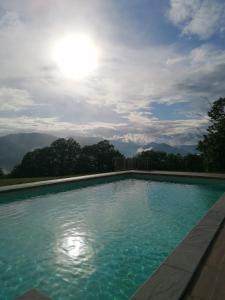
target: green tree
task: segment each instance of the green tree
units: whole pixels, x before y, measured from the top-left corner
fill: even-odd
[[[4,176],[4,173],[2,168],[0,168],[0,178]]]
[[[183,163],[184,167],[184,171],[193,171],[195,172],[204,171],[203,162],[202,157],[199,155],[193,154],[189,154],[183,157],[184,162]]]
[[[193,154],[189,154],[185,156],[178,154],[169,153],[150,150],[151,151],[146,151],[142,152],[135,157],[137,166],[140,169],[144,168],[145,169],[159,170],[178,171],[202,171],[203,169],[202,163],[202,159],[200,155]]]
[[[33,151],[26,154],[19,165],[14,168],[10,176],[17,177],[15,176],[24,177],[50,176],[60,176],[76,174],[78,170],[77,168],[77,164],[81,150],[80,145],[74,140],[72,138],[68,139],[59,139],[55,141],[49,146],[41,149],[37,149]]]
[[[48,147],[35,150],[26,154],[19,165],[15,167],[11,173],[11,177],[26,177],[49,176],[60,176],[94,172],[113,171],[113,159],[116,157],[122,157],[122,154],[118,151],[107,141],[102,141],[97,144],[88,146],[81,148],[77,142],[71,138],[66,140],[62,138],[55,141]]]
[[[144,151],[138,154],[137,157],[137,164],[138,168],[143,168],[143,167],[145,164],[146,159],[148,159],[150,161],[150,165],[151,169],[160,170],[166,170],[167,154],[166,152],[155,151],[153,150],[147,150],[149,151]]]
[[[115,149],[114,145],[110,144],[108,140],[103,140],[96,144],[87,146],[84,146],[82,150],[82,154],[87,156],[94,162],[97,173],[98,172],[112,171],[114,167],[113,163],[113,159],[117,157],[123,157],[123,156],[119,151]]]
[[[198,146],[198,150],[199,150],[202,156],[204,162],[204,166],[206,171],[225,171],[225,157],[224,153],[225,149],[225,98],[221,98],[214,102],[208,114],[210,120],[210,124],[207,130],[207,132],[203,137],[203,139],[199,142]]]
[[[54,168],[54,176],[63,175],[68,175],[75,174],[77,170],[76,165],[78,161],[79,156],[81,152],[81,148],[80,146],[74,139],[70,138],[67,140],[62,138],[55,141],[51,144],[52,155],[53,159],[52,167]]]

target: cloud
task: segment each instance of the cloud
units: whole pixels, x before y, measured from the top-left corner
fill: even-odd
[[[64,122],[60,121],[56,118],[42,118],[20,117],[10,118],[4,117],[0,119],[0,135],[7,133],[20,132],[46,132],[61,136],[76,136],[80,135],[85,136],[99,137],[107,139],[117,140],[121,140],[125,142],[134,142],[141,145],[146,144],[153,141],[164,142],[171,144],[194,144],[202,133],[201,131],[205,129],[208,120],[201,120],[197,119],[187,120],[165,121],[155,120],[151,121],[143,127],[142,123],[138,125],[133,124],[132,127],[130,124],[122,123],[97,122],[81,123]]]
[[[101,136],[107,138],[130,139],[137,142],[162,141],[177,144],[180,140],[189,143],[194,143],[199,136],[199,130],[205,130],[207,121],[204,115],[208,109],[207,99],[213,100],[225,93],[224,80],[225,71],[223,67],[225,51],[217,49],[209,45],[205,45],[195,48],[188,52],[183,53],[172,47],[165,48],[150,46],[139,49],[126,48],[122,45],[112,52],[112,58],[119,57],[119,61],[112,63],[110,59],[103,62],[103,64],[95,78],[87,79],[81,82],[66,81],[58,77],[42,80],[34,78],[22,79],[21,83],[24,90],[28,90],[32,96],[35,104],[32,108],[33,118],[29,117],[31,110],[23,111],[20,119],[2,119],[1,129],[5,127],[5,132],[21,129],[52,132],[62,134],[71,133],[85,135]],[[182,112],[190,121],[180,120],[173,122],[160,120],[155,117],[152,110],[154,103],[160,103],[166,105],[171,105],[180,102],[189,102],[192,106],[192,111]],[[50,71],[46,70],[46,75]],[[4,123],[9,124],[4,127]]]
[[[29,107],[34,104],[33,103],[33,102],[30,95],[29,94],[26,90],[15,89],[11,88],[6,88],[2,87],[4,88],[0,88],[0,111],[18,111],[25,108]]]
[[[168,13],[168,17],[173,23],[175,25],[181,28],[183,34],[193,34],[198,36],[202,39],[206,39],[210,37],[217,32],[224,30],[225,26],[225,3],[220,0],[170,0],[170,7]]]
[[[133,20],[114,20],[117,14],[115,1],[94,0],[90,1],[73,0],[59,1],[31,1],[24,0],[20,2],[4,0],[1,4],[3,8],[0,15],[0,43],[5,46],[0,48],[0,58],[1,72],[0,76],[1,134],[16,131],[42,131],[55,133],[61,135],[78,134],[137,141],[145,143],[152,141],[166,141],[170,143],[186,142],[193,143],[199,136],[199,131],[204,131],[208,121],[204,115],[208,108],[208,99],[213,100],[225,94],[224,77],[225,50],[206,43],[196,47],[190,45],[188,49],[176,44],[158,44],[150,43],[145,40],[136,42],[140,32],[133,27],[124,24],[133,24]],[[63,78],[52,59],[51,52],[53,42],[69,31],[82,30],[91,36],[96,42],[100,50],[100,63],[96,73],[82,81],[74,81]],[[222,7],[219,1],[178,1],[171,1],[169,16],[175,25],[180,26],[184,34],[197,34],[202,38],[214,33],[222,22],[218,12],[211,7]],[[155,103],[168,107],[174,103],[190,103],[189,110],[178,116],[176,121],[169,121],[155,117],[153,108]],[[214,18],[213,25],[196,23],[207,11],[214,12]],[[198,33],[199,28],[208,32]],[[209,24],[213,18],[207,16]]]
[[[60,121],[56,118],[47,118],[41,117],[43,118],[23,117],[16,117],[12,118],[4,117],[0,118],[0,134],[6,133],[11,133],[19,130],[25,132],[29,131],[40,132],[48,132],[55,133],[61,135],[78,134],[85,135],[89,134],[90,135],[95,135],[95,132],[103,132],[101,131],[110,132],[115,131],[119,128],[122,128],[126,124],[118,124],[106,122],[98,122],[80,123],[64,122]]]
[[[213,101],[217,99],[221,96],[225,95],[225,88],[223,83],[225,79],[225,51],[216,49],[216,48],[209,45],[202,45],[202,46],[192,49],[189,54],[182,57],[180,61],[176,61],[171,65],[176,73],[178,71],[181,79],[177,79],[175,85],[175,89],[178,93],[182,93],[183,98],[185,98],[192,103],[195,108],[202,110],[204,106],[208,110],[208,105],[206,105],[208,101]],[[207,101],[204,99],[208,99]]]
[[[11,28],[17,28],[21,26],[22,24],[17,13],[12,11],[7,11],[2,17],[0,21],[0,26],[1,30],[4,30],[5,32]]]

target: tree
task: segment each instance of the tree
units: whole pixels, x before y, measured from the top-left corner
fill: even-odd
[[[152,150],[147,150],[149,151],[144,151],[138,154],[136,158],[137,158],[137,162],[138,168],[139,168],[145,165],[145,162],[147,158],[150,162],[150,165],[151,169],[164,170],[166,169],[165,165],[167,160],[167,153],[165,152],[156,151]]]
[[[114,167],[113,163],[113,159],[117,157],[123,157],[123,156],[119,151],[114,148],[114,145],[110,144],[108,140],[103,140],[96,144],[87,146],[84,146],[82,150],[82,154],[85,155],[89,156],[90,159],[91,157],[92,162],[95,162],[96,167],[96,171],[100,172],[111,171],[112,171]]]
[[[88,155],[82,152],[79,157],[77,164],[77,167],[78,173],[82,174],[89,173],[93,173],[98,171],[98,163],[95,157],[91,155]]]
[[[55,141],[49,146],[41,149],[37,149],[33,151],[26,154],[19,165],[15,167],[11,173],[11,176],[16,177],[26,177],[49,176],[60,176],[76,174],[77,172],[77,163],[81,150],[80,145],[74,140],[71,138],[67,140],[65,139],[59,139]]]
[[[203,139],[199,142],[198,146],[198,150],[199,150],[202,156],[204,162],[204,166],[206,171],[225,171],[225,157],[224,153],[225,149],[225,98],[220,98],[214,102],[208,114],[210,120],[210,124],[207,130],[207,132],[203,137]]]
[[[4,173],[2,168],[0,168],[0,178],[4,176]]]
[[[79,144],[71,138],[66,140],[62,138],[55,141],[48,147],[35,150],[26,154],[19,165],[15,167],[11,173],[11,177],[26,177],[49,176],[59,176],[90,173],[108,171],[113,171],[113,159],[116,157],[123,157],[121,153],[114,148],[108,141],[102,141],[97,144],[92,145],[81,148]]]
[[[189,154],[183,157],[184,163],[184,170],[187,171],[191,171],[195,172],[204,171],[203,163],[202,158],[200,155],[193,154]]]
[[[178,154],[154,151],[155,150],[151,150],[149,151],[144,151],[140,153],[135,157],[137,166],[139,168],[158,170],[179,171],[201,171],[203,170],[202,161],[202,157],[199,155],[193,154],[189,154],[185,156]]]
[[[54,168],[54,176],[63,175],[68,175],[75,174],[77,170],[76,169],[76,165],[78,161],[79,156],[81,152],[81,148],[80,146],[74,139],[70,138],[67,140],[62,138],[55,141],[51,144],[51,148],[53,153],[52,155],[54,160],[53,159],[53,163],[52,167]]]

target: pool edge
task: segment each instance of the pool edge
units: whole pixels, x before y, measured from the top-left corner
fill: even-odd
[[[89,175],[85,175],[73,177],[64,178],[48,180],[44,181],[40,181],[28,183],[21,184],[11,185],[0,187],[0,193],[5,193],[13,191],[17,191],[27,189],[31,189],[33,188],[46,186],[55,185],[73,182],[78,182],[86,180],[97,179],[108,177],[112,177],[120,175],[128,175],[132,173],[131,171],[119,171],[117,172],[113,172],[101,173]]]
[[[129,300],[168,300],[166,299],[175,300],[182,299],[193,278],[210,249],[225,221],[225,192],[209,210],[206,214],[178,245],[174,250],[163,262],[156,270],[133,295]]]
[[[61,184],[65,183],[74,182],[79,182],[79,181],[95,179],[107,177],[111,177],[119,175],[136,175],[134,174],[143,175],[164,176],[168,176],[192,178],[216,179],[221,179],[225,180],[225,174],[212,173],[182,172],[160,171],[151,171],[131,170],[124,170],[126,171],[121,171],[102,173],[72,177],[56,179],[41,181],[34,182],[21,184],[11,185],[0,187],[0,193],[2,193],[21,190],[51,185]]]

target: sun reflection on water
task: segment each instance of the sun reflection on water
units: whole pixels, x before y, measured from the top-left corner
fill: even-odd
[[[95,271],[95,267],[93,261],[94,254],[93,245],[93,237],[85,232],[77,229],[72,228],[68,229],[67,225],[63,228],[67,227],[67,230],[63,231],[58,237],[57,242],[57,247],[55,248],[57,265],[60,270],[67,273],[72,273],[76,276],[88,277]]]
[[[65,253],[67,255],[72,258],[77,258],[77,257],[85,254],[87,246],[85,243],[85,239],[79,236],[68,236],[63,239],[62,244],[61,246]]]
[[[70,276],[74,276],[83,277],[87,278],[88,277],[95,272],[95,267],[93,257],[94,259],[93,241],[91,237],[86,232],[77,230],[70,228],[70,230],[63,231],[58,237],[57,241],[57,245],[55,249],[56,253],[55,257],[56,257],[57,268],[57,272],[65,274],[70,274]]]

